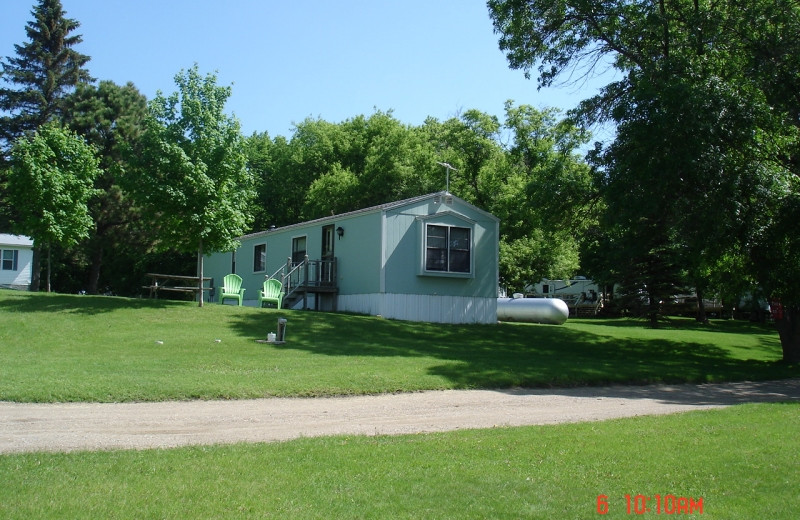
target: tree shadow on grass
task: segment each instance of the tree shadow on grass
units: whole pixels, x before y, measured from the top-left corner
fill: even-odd
[[[750,381],[730,382],[723,384],[703,384],[699,385],[687,384],[665,384],[642,386],[622,385],[595,387],[544,389],[514,389],[504,392],[513,395],[546,395],[589,398],[647,399],[669,404],[701,405],[714,406],[753,403],[789,403],[800,406],[800,379],[785,379],[774,381]]]
[[[56,312],[83,315],[96,315],[113,312],[120,309],[130,309],[151,308],[162,309],[181,305],[185,306],[190,302],[169,300],[137,299],[107,296],[61,294],[57,293],[36,293],[16,291],[1,291],[0,296],[0,312],[41,313]]]
[[[774,325],[742,320],[711,320],[707,323],[702,323],[693,318],[677,317],[664,317],[659,323],[658,330],[686,330],[712,332],[716,331],[721,332],[748,334],[768,334],[775,331]],[[571,319],[570,323],[576,322],[583,324],[599,325],[620,328],[650,328],[648,319],[644,318],[586,318],[582,319]]]
[[[799,375],[798,367],[780,363],[780,346],[776,342],[766,341],[763,347],[774,354],[775,362],[737,358],[729,351],[709,342],[687,342],[670,340],[668,331],[659,339],[643,339],[627,336],[624,330],[611,333],[601,327],[591,330],[538,324],[456,325],[402,322],[371,317],[342,314],[264,310],[264,313],[245,313],[234,318],[233,325],[241,335],[266,338],[267,332],[276,330],[277,317],[287,317],[287,343],[275,348],[304,350],[320,356],[423,357],[441,361],[428,366],[427,373],[445,378],[456,388],[554,387],[617,384],[636,384],[780,379]]]

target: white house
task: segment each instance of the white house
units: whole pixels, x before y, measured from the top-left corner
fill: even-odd
[[[28,290],[31,284],[33,251],[33,241],[29,238],[24,236],[7,234],[0,234],[0,287],[24,290]]]

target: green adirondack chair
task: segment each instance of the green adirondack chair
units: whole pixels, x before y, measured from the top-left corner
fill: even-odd
[[[242,278],[235,274],[228,274],[223,279],[223,285],[220,291],[219,303],[222,304],[226,298],[231,299],[235,299],[238,301],[238,305],[241,306],[245,289],[241,288],[242,282]]]
[[[259,301],[259,306],[263,306],[264,303],[268,303],[275,304],[279,310],[282,306],[282,302],[284,295],[281,282],[276,279],[269,279],[264,282],[262,291],[260,292]]]

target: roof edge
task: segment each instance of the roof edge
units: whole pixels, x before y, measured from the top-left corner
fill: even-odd
[[[392,202],[382,204],[365,208],[310,220],[266,230],[259,231],[241,236],[236,240],[242,240],[262,237],[274,232],[287,230],[308,225],[320,224],[331,221],[334,221],[359,215],[385,211],[412,204],[431,198],[444,195],[451,196],[459,202],[474,208],[486,216],[499,222],[498,218],[490,213],[444,190],[442,191],[430,193]]]

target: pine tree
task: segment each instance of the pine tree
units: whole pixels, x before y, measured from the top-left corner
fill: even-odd
[[[84,67],[91,58],[76,51],[73,47],[82,42],[81,35],[70,35],[81,25],[75,20],[66,18],[60,0],[40,0],[31,12],[33,19],[25,26],[29,41],[21,45],[15,45],[16,57],[8,57],[1,63],[3,84],[0,88],[0,109],[4,113],[0,120],[0,149],[6,154],[16,138],[24,134],[32,132],[45,123],[62,117],[65,97],[78,83],[94,81]]]
[[[8,57],[2,61],[0,92],[0,225],[5,227],[17,219],[16,210],[6,204],[6,167],[10,152],[15,140],[24,135],[30,135],[47,122],[63,118],[66,97],[77,84],[94,81],[84,67],[91,58],[76,51],[72,48],[83,41],[81,35],[70,35],[81,25],[75,20],[67,19],[60,0],[39,0],[31,12],[33,19],[27,23],[26,30],[29,41],[21,45],[15,45],[16,57]],[[38,291],[40,279],[40,248],[35,246],[31,290]]]

